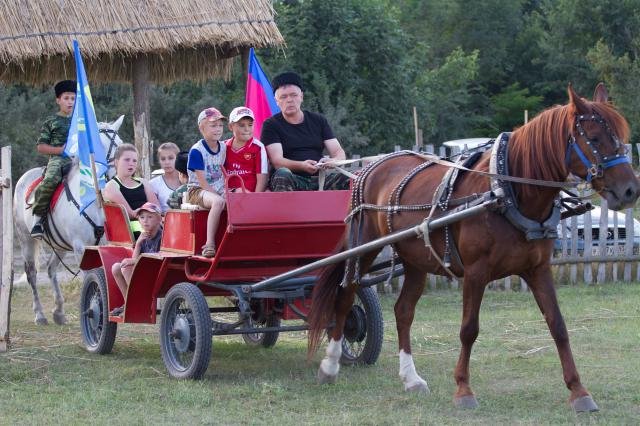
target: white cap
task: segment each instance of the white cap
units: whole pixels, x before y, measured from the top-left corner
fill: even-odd
[[[229,122],[232,123],[238,122],[241,118],[247,117],[253,119],[255,119],[253,111],[247,107],[241,106],[242,107],[237,107],[233,109],[229,115]]]

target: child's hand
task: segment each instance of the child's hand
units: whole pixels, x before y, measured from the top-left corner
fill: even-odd
[[[135,262],[134,259],[130,258],[126,258],[121,261],[121,267],[124,267],[133,266]]]

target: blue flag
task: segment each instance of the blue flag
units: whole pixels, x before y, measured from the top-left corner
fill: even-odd
[[[79,188],[81,211],[95,201],[96,197],[90,154],[94,154],[94,158],[98,180],[99,189],[103,189],[106,182],[105,175],[108,169],[106,157],[100,138],[96,117],[88,82],[78,43],[75,39],[73,43],[76,70],[77,90],[73,114],[68,137],[63,154],[70,157],[75,156],[79,157],[80,177],[80,188]]]

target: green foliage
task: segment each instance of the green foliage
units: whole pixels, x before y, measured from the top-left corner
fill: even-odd
[[[508,131],[523,124],[524,111],[527,110],[530,118],[541,109],[543,96],[531,96],[528,88],[520,88],[519,83],[514,83],[501,92],[491,97],[492,106],[495,114],[492,122],[498,127],[494,128],[497,132],[504,131]]]
[[[479,0],[470,2],[463,0],[275,0],[276,20],[287,44],[281,48],[259,50],[257,54],[269,77],[287,69],[301,73],[306,85],[304,108],[325,114],[348,153],[364,155],[391,151],[396,144],[406,148],[414,145],[412,107],[416,107],[425,142],[437,145],[448,139],[476,136],[492,136],[522,123],[524,109],[530,110],[530,117],[543,108],[567,101],[566,88],[570,81],[579,93],[588,97],[598,81],[605,80],[615,102],[632,125],[634,142],[640,114],[640,103],[634,95],[638,86],[640,44],[639,0]],[[244,102],[245,79],[238,59],[229,81],[212,80],[201,84],[185,81],[151,88],[151,139],[157,144],[172,140],[185,150],[200,137],[194,119],[202,108],[215,105],[225,113]],[[34,143],[41,121],[56,108],[50,89],[0,85],[0,143],[14,146],[14,178],[32,166],[44,164],[45,156],[34,155]],[[92,84],[92,92],[99,121],[111,121],[123,114],[127,115],[120,133],[124,141],[133,141],[131,87],[124,84]]]

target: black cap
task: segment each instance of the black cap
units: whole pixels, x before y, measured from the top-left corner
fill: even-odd
[[[75,80],[64,80],[55,84],[54,89],[56,97],[60,97],[63,93],[68,92],[76,93],[77,84]]]
[[[293,72],[285,72],[276,76],[272,81],[272,88],[274,93],[280,87],[286,85],[294,85],[299,87],[302,91],[304,90],[303,86],[302,79],[297,73]]]
[[[187,170],[188,156],[189,152],[187,151],[183,151],[177,154],[174,167],[177,171],[186,175],[187,173],[188,175]]]

